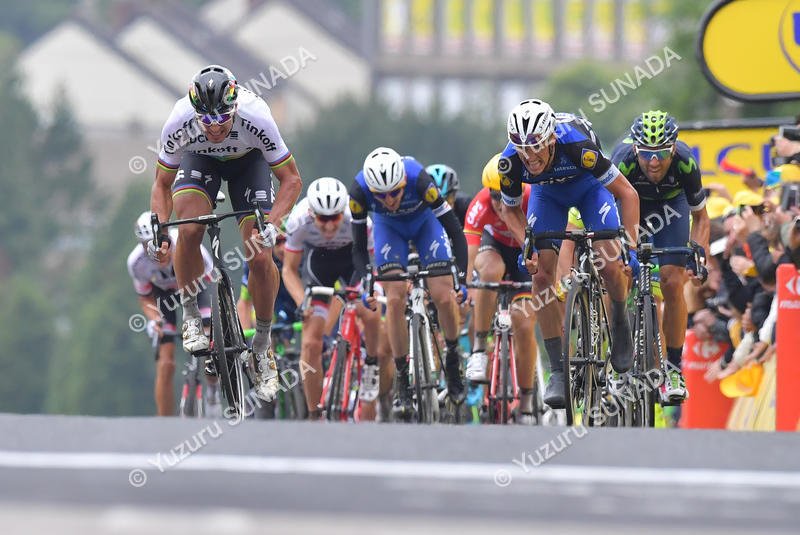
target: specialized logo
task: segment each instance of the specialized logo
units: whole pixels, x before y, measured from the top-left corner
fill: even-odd
[[[439,190],[436,185],[432,183],[432,184],[428,186],[427,190],[425,191],[424,200],[430,204],[434,202],[439,198],[440,194]]]
[[[437,240],[431,243],[429,249],[431,256],[435,258],[439,247],[441,243]]]
[[[598,155],[597,151],[591,149],[583,148],[581,155],[581,163],[583,167],[589,169],[593,169],[596,164],[598,159]]]
[[[389,259],[389,254],[391,250],[391,245],[387,244],[385,244],[381,249],[380,251],[383,256],[384,259],[387,260]]]
[[[349,202],[350,209],[352,214],[357,215],[363,213],[364,209],[361,204],[357,201],[355,199],[351,198]]]
[[[611,209],[611,205],[607,202],[605,202],[603,206],[600,209],[598,213],[601,215],[601,221],[604,225],[605,224],[607,215],[609,214]]]

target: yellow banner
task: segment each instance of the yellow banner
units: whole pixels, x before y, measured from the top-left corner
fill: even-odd
[[[720,91],[740,100],[783,100],[800,97],[800,0],[719,0],[702,22],[700,38],[701,62],[707,77]]]
[[[723,171],[720,167],[720,162],[724,159],[736,166],[746,169],[753,169],[762,180],[770,168],[769,139],[777,133],[777,125],[768,127],[720,128],[712,128],[700,130],[680,130],[679,139],[690,145],[701,171],[704,185],[710,182],[718,182],[724,184],[732,195],[744,188],[741,175]]]

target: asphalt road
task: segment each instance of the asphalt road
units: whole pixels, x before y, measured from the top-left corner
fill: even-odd
[[[785,433],[736,433],[720,431],[593,429],[470,426],[354,425],[296,422],[252,421],[234,427],[223,421],[197,420],[0,415],[0,533],[356,533],[474,533],[501,530],[505,533],[529,533],[546,529],[549,533],[796,533],[800,531],[800,435]]]

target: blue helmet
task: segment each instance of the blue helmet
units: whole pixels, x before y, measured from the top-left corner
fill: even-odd
[[[433,179],[443,196],[453,193],[459,190],[460,184],[456,172],[450,167],[444,164],[434,164],[426,167],[426,171]]]

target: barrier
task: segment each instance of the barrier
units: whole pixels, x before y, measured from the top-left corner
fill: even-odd
[[[796,431],[800,420],[800,360],[800,274],[793,264],[781,264],[777,271],[777,286],[778,312],[776,330],[776,379],[775,429],[781,431]]]
[[[687,331],[682,359],[682,370],[690,396],[682,405],[681,416],[679,427],[684,428],[704,428],[725,429],[733,404],[733,400],[724,396],[720,391],[718,381],[709,383],[704,379],[704,375],[710,365],[723,356],[728,348],[728,344],[717,342],[712,340],[702,341],[697,338],[692,329]]]

